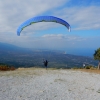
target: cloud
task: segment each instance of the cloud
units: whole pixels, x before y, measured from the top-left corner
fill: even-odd
[[[68,41],[72,41],[70,42],[75,41],[83,41],[85,39],[81,37],[76,35],[70,35],[66,34],[68,35],[62,34],[46,34],[42,36],[43,38],[54,39],[60,39]]]
[[[1,29],[0,31],[4,32],[7,31],[16,32],[17,27],[24,21],[27,19],[29,19],[29,18],[34,16],[41,15],[47,11],[51,10],[57,7],[61,6],[66,2],[68,1],[64,0],[48,0],[50,1],[44,0],[24,0],[23,2],[19,0],[8,0],[10,1],[3,0],[3,1],[1,0],[0,3],[0,25]],[[5,30],[4,28],[5,26]]]
[[[61,18],[62,18],[69,22],[69,23],[72,27],[72,30],[83,30],[96,29],[100,29],[100,17],[99,19],[100,14],[99,11],[100,7],[98,6],[86,6],[88,7],[84,6],[79,7],[81,6],[77,7],[79,6],[74,6],[72,7],[67,8],[69,7],[67,7],[56,12],[55,14],[55,12],[53,13],[57,16],[61,16]]]
[[[15,44],[18,45],[26,47],[37,48],[46,48],[49,49],[47,48],[55,49],[53,48],[58,49],[70,47],[74,47],[78,45],[77,44],[81,46],[80,43],[84,42],[85,40],[85,38],[80,37],[76,35],[71,35],[57,34],[48,34],[44,35],[40,37],[36,37],[32,36],[34,37],[30,36],[21,36],[17,38],[19,43],[20,44]]]
[[[43,30],[48,29],[51,25],[52,27],[51,23],[45,23],[47,24],[43,23],[41,25],[41,23],[37,25],[38,24],[34,25],[34,30],[32,26],[28,27],[27,26],[27,30],[24,30],[21,35],[23,35],[19,37],[21,38],[17,37],[16,32],[18,26],[24,21],[30,18],[31,17],[39,15],[43,15],[44,13],[52,10],[63,5],[64,4],[70,0],[48,0],[50,1],[46,0],[27,0],[29,1],[25,0],[24,1],[16,0],[8,0],[10,1],[3,0],[3,1],[1,0],[0,3],[0,41],[2,42],[6,42],[15,44],[19,44],[18,42],[20,41],[20,43],[25,43],[25,39],[28,43],[29,39],[28,41],[28,36],[32,37],[33,35],[33,33],[38,33],[35,31],[39,30]],[[27,36],[26,36],[25,32],[26,33],[28,32]],[[18,38],[19,40],[17,40]],[[27,42],[26,44],[28,44]]]
[[[42,15],[48,11],[52,11],[51,15],[58,16],[64,19],[69,22],[72,27],[73,30],[97,29],[100,29],[100,17],[99,19],[100,14],[99,11],[100,7],[98,6],[92,6],[94,5],[86,6],[76,6],[66,7],[62,9],[54,9],[60,7],[69,1],[71,0],[48,0],[50,1],[44,0],[29,0],[27,3],[27,0],[24,0],[24,2],[17,0],[18,1],[8,0],[10,1],[2,0],[0,2],[0,32],[16,32],[17,27],[24,21],[27,19],[28,19],[33,16]],[[47,29],[53,26],[49,23],[44,24],[42,23],[43,24],[39,24],[37,28],[37,25],[35,26],[34,31],[39,30]],[[31,27],[28,28],[30,29],[28,30],[33,31]],[[56,25],[55,26],[56,28]]]
[[[72,29],[80,30],[91,29],[100,29],[100,17],[99,19],[100,14],[99,11],[100,7],[98,6],[93,6],[93,2],[92,0],[92,5],[86,6],[75,6],[67,7],[67,6],[62,9],[54,9],[60,7],[69,1],[72,1],[70,0],[48,0],[50,1],[44,0],[28,0],[30,1],[24,0],[23,2],[19,0],[16,1],[12,0],[7,1],[5,0],[1,0],[0,3],[0,32],[16,32],[17,27],[24,21],[27,19],[28,19],[33,16],[42,15],[47,12],[50,11],[54,12],[50,14],[53,14],[51,15],[58,16],[64,19],[70,23],[72,27]],[[47,23],[46,24],[42,24],[37,27],[35,27],[36,31],[38,29],[46,29],[51,27],[53,26]],[[44,28],[39,28],[42,27]],[[30,29],[32,29],[31,27]]]
[[[97,41],[99,41],[100,40],[96,37],[92,39],[91,38],[87,38],[76,35],[64,35],[63,32],[61,32],[54,34],[51,31],[51,34],[45,32],[42,37],[34,34],[39,33],[40,33],[40,31],[52,28],[60,27],[60,25],[55,23],[44,23],[34,24],[34,29],[32,25],[29,27],[25,28],[22,32],[20,37],[19,38],[16,34],[17,27],[23,22],[31,17],[40,15],[44,15],[48,14],[49,11],[51,15],[60,17],[61,18],[65,20],[71,25],[72,31],[77,30],[83,30],[100,29],[100,10],[99,12],[100,7],[98,6],[92,5],[94,4],[87,6],[79,6],[73,5],[69,7],[64,4],[67,4],[69,0],[28,0],[23,0],[23,2],[19,0],[8,0],[10,1],[5,0],[1,0],[0,3],[0,41],[2,42],[6,42],[17,45],[18,46],[28,47],[37,48],[53,48],[80,47],[85,47],[84,43],[85,44],[87,44],[86,47],[88,47],[92,42],[92,45],[94,40],[98,47]],[[27,36],[26,34],[27,32]]]

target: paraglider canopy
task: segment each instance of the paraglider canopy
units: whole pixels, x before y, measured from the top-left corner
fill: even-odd
[[[71,29],[69,24],[64,20],[53,16],[36,16],[38,17],[34,17],[27,20],[20,25],[17,30],[17,35],[20,36],[21,31],[26,27],[32,24],[39,22],[54,22],[64,25],[66,28],[67,26],[67,28],[69,31],[69,33]]]

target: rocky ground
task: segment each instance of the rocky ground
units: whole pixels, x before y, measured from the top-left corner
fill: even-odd
[[[52,69],[45,70],[47,69],[33,68],[29,68],[24,69],[18,69],[14,71],[10,71],[0,72],[0,100],[100,100],[100,74],[94,73],[85,72],[78,70],[66,70],[62,69],[58,70]]]

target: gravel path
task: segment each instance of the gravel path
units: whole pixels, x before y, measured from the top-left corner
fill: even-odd
[[[40,69],[27,69],[23,70],[18,70],[14,71],[0,72],[0,100],[100,100],[100,74],[88,73],[79,71],[69,70],[56,70],[48,69],[50,70]]]

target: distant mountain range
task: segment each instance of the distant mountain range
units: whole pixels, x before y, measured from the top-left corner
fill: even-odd
[[[97,63],[99,63],[92,58],[83,56],[79,56],[68,54],[66,54],[66,53],[62,51],[46,50],[40,50],[23,48],[15,46],[10,44],[4,43],[0,43],[0,63],[7,63],[5,64],[11,65],[17,67],[44,67],[43,62],[44,59],[46,59],[50,62],[49,63],[48,67],[65,68],[80,67],[84,66],[83,65],[83,64],[97,66]]]

